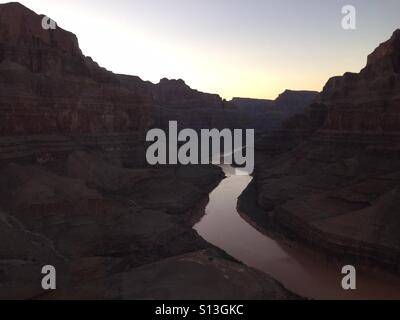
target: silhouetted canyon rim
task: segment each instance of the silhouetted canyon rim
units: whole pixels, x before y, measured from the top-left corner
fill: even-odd
[[[112,1],[100,0],[95,3],[89,0],[52,1],[48,0],[20,0],[22,4],[39,14],[44,14],[58,22],[59,26],[78,35],[81,48],[85,55],[94,57],[99,64],[115,73],[132,74],[155,83],[165,77],[185,80],[190,86],[205,92],[216,93],[228,100],[235,97],[274,99],[286,89],[321,91],[328,78],[348,72],[358,72],[365,64],[365,57],[381,42],[388,38],[398,26],[398,13],[400,5],[397,0],[372,1],[354,0],[347,4],[342,1],[252,0],[248,2],[240,0],[171,1],[119,0]],[[352,4],[357,10],[357,30],[343,30],[341,25],[343,5]]]

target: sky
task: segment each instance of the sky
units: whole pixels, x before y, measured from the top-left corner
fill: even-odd
[[[156,83],[162,78],[182,79],[193,88],[206,92],[216,93],[229,100],[233,97],[248,97],[273,99],[286,89],[299,90],[321,90],[329,78],[347,72],[358,72],[365,66],[367,57],[378,45],[389,38],[395,29],[400,28],[400,0],[155,0],[21,0],[20,2],[39,14],[44,14],[55,20],[59,26],[76,34],[84,54],[90,56],[102,66],[113,72],[134,75]],[[344,30],[341,23],[343,16],[342,7],[349,4],[356,8],[356,30]]]

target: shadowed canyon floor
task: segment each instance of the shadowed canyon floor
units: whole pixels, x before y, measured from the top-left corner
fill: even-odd
[[[0,225],[2,241],[0,247],[0,298],[37,299],[85,298],[112,299],[279,299],[295,297],[269,277],[232,259],[200,238],[192,228],[193,223],[202,215],[207,194],[219,183],[224,174],[216,167],[208,166],[182,167],[155,169],[128,169],[117,166],[102,159],[101,155],[80,151],[71,154],[66,161],[50,163],[45,166],[9,164],[1,168],[0,178],[1,206]],[[45,294],[41,286],[41,267],[50,263],[56,267],[58,283],[56,292]]]

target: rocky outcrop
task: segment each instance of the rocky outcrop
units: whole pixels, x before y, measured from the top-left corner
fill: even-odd
[[[284,122],[295,115],[302,114],[305,110],[313,101],[316,97],[318,93],[313,91],[298,91],[286,90],[275,100],[254,99],[244,98],[233,98],[232,103],[236,105],[239,109],[246,114],[249,122],[249,126],[254,127],[258,134],[262,134],[278,130],[280,130]]]
[[[139,77],[114,74],[97,65],[90,57],[85,57],[80,50],[76,36],[58,26],[55,30],[42,28],[42,17],[18,3],[0,4],[0,159],[31,159],[49,157],[64,157],[72,150],[83,147],[100,148],[106,152],[112,146],[115,156],[124,158],[135,157],[128,145],[135,146],[144,142],[143,133],[151,127],[165,127],[169,120],[178,120],[181,126],[194,128],[225,127],[238,125],[241,118],[234,106],[224,101],[217,95],[202,93],[192,89],[181,80],[172,80],[162,79],[158,84],[142,81]]]
[[[263,209],[270,229],[284,236],[304,243],[314,249],[318,249],[348,263],[362,263],[372,268],[383,267],[396,273],[400,272],[400,254],[399,219],[396,208],[400,167],[399,154],[400,138],[399,108],[400,86],[400,31],[396,31],[390,40],[381,45],[369,56],[367,66],[358,74],[348,74],[330,79],[322,92],[306,113],[290,120],[286,127],[287,131],[297,137],[298,144],[281,152],[277,151],[273,156],[264,153],[256,165],[255,181],[251,187],[257,194],[257,205]],[[275,150],[267,145],[263,150]]]
[[[98,154],[78,152],[70,155],[69,160],[45,165],[21,165],[11,164],[3,168],[0,174],[0,229],[1,233],[0,250],[0,298],[15,299],[59,299],[63,298],[120,299],[184,299],[221,298],[262,299],[296,298],[269,277],[234,260],[204,241],[191,227],[204,211],[201,202],[223,176],[221,169],[200,166],[151,170],[135,169],[125,169],[108,162]],[[45,292],[41,287],[41,267],[50,264],[57,268],[57,291]],[[119,178],[127,177],[120,183]]]
[[[0,159],[5,161],[24,159],[31,161],[44,161],[67,156],[69,152],[79,148],[94,147],[106,150],[112,146],[122,152],[136,145],[144,131],[151,123],[149,115],[150,93],[147,93],[144,82],[133,77],[130,82],[99,67],[91,58],[83,56],[79,48],[76,36],[58,26],[55,30],[43,30],[42,25],[42,17],[18,3],[0,4],[0,111]]]
[[[223,297],[230,300],[257,299],[262,300],[268,297],[275,300],[294,299],[299,298],[286,290],[277,282],[260,272],[230,260],[224,259],[216,250],[208,249],[170,258],[154,263],[116,274],[111,279],[99,279],[85,286],[87,291],[79,294],[79,298],[95,297],[101,299],[112,296],[119,298],[132,299],[191,300],[217,300]],[[58,292],[57,298],[69,297],[71,293],[67,292]]]
[[[160,128],[168,128],[168,121],[177,121],[178,125],[181,129],[190,128],[195,130],[216,128],[220,129],[227,128],[242,128],[246,126],[245,118],[246,114],[240,110],[233,104],[221,99],[218,95],[202,93],[192,89],[182,80],[171,80],[163,79],[156,85],[155,94],[156,103],[151,112],[155,127]]]
[[[89,58],[84,56],[80,50],[76,36],[58,27],[54,30],[46,30],[42,28],[42,17],[17,3],[9,3],[0,6],[1,29],[0,38],[0,89],[2,117],[0,133],[4,136],[46,134],[58,134],[62,135],[92,133],[128,132],[143,129],[148,123],[145,96],[131,91],[122,85],[117,76],[101,68]]]
[[[399,112],[398,107],[400,96],[400,80],[399,76],[400,64],[400,30],[396,30],[391,39],[379,46],[368,58],[367,66],[358,74],[347,73],[341,77],[335,77],[329,80],[324,89],[320,97],[320,101],[330,109],[325,123],[323,129],[328,130],[359,132],[365,133],[370,132],[375,134],[386,133],[394,133],[400,131]]]

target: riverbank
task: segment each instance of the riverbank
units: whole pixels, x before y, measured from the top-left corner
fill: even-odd
[[[340,287],[341,275],[341,269],[344,265],[351,264],[357,267],[358,277],[358,290],[352,295],[343,293],[342,297],[373,299],[400,299],[400,279],[397,274],[376,265],[367,260],[359,252],[351,251],[345,243],[332,245],[329,237],[310,229],[299,221],[292,224],[284,225],[282,221],[275,218],[257,205],[257,197],[256,182],[252,181],[239,197],[238,204],[238,211],[243,219],[263,234],[276,240],[299,261],[304,265],[317,265],[336,274],[337,287]],[[325,285],[329,288],[329,280]],[[286,283],[280,278],[278,278],[281,282]],[[312,286],[312,282],[308,285]]]
[[[271,278],[238,262],[202,239],[192,228],[193,224],[201,218],[210,193],[225,176],[218,167],[210,166],[167,167],[155,168],[138,167],[128,168],[107,160],[104,154],[93,152],[77,151],[69,154],[67,158],[41,164],[37,163],[24,164],[6,163],[0,169],[0,228],[1,234],[0,255],[0,298],[15,299],[254,299],[285,299],[293,296]],[[57,270],[57,291],[44,291],[41,287],[41,267],[51,264]]]
[[[294,117],[285,124],[281,132],[275,132],[258,144],[264,157],[257,158],[254,179],[255,201],[265,213],[263,223],[257,215],[254,223],[267,227],[270,232],[307,248],[314,253],[321,253],[330,260],[342,264],[351,264],[360,269],[367,269],[378,275],[392,274],[400,277],[400,222],[398,210],[400,204],[399,109],[399,68],[395,62],[400,60],[400,31],[396,30],[390,39],[379,45],[368,57],[366,66],[358,73],[349,73],[329,79],[322,91],[305,112]],[[287,149],[288,141],[298,141]],[[247,217],[251,218],[251,210],[247,210]]]

